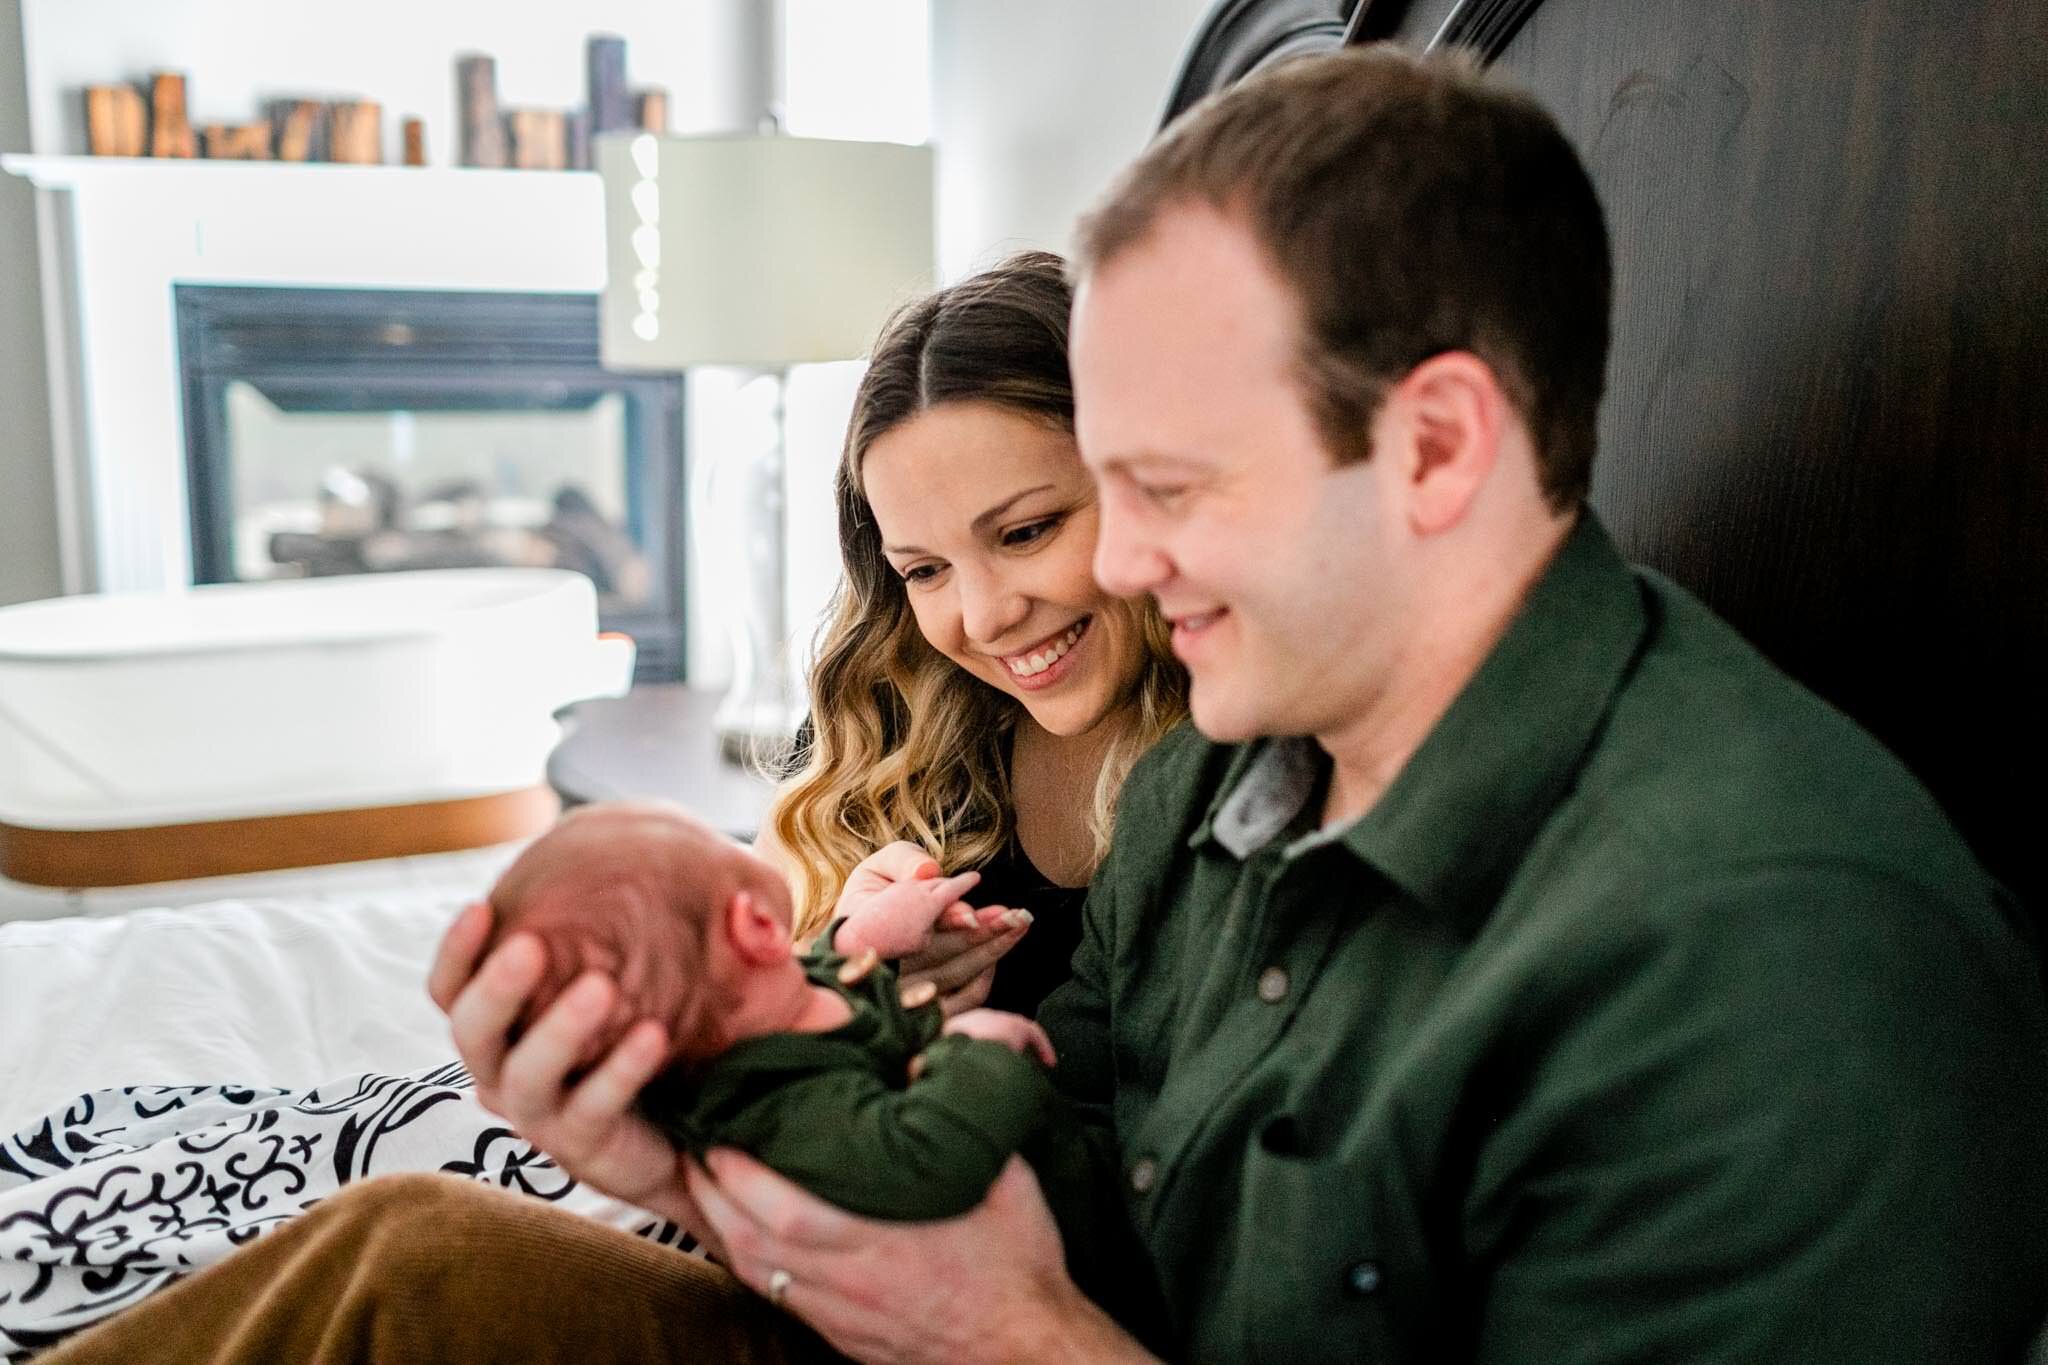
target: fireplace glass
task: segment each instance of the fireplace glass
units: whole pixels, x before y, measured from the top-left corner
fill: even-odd
[[[682,383],[680,377],[613,374],[599,366],[594,296],[180,286],[177,292],[196,579],[216,582],[454,567],[536,565],[572,568],[593,579],[605,627],[631,633],[639,644],[642,678],[680,676],[682,661]]]

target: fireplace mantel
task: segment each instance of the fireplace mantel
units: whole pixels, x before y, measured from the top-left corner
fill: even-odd
[[[21,155],[0,158],[0,166],[36,186],[65,591],[173,589],[192,582],[180,384],[172,290],[175,284],[259,284],[310,287],[596,292],[604,280],[603,196],[595,174]]]

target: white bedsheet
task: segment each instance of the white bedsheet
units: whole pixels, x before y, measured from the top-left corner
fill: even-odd
[[[0,1361],[11,1360],[92,1324],[226,1255],[353,1181],[398,1171],[438,1171],[521,1193],[673,1247],[686,1244],[682,1228],[578,1184],[477,1102],[423,981],[434,944],[459,907],[485,889],[509,851],[447,865],[448,880],[236,899],[94,917],[0,923]]]
[[[365,1071],[404,1072],[453,1059],[445,1021],[424,994],[424,971],[447,921],[483,888],[465,883],[270,899],[244,899],[102,917],[0,923],[0,1136],[89,1090],[128,1085],[217,1084],[304,1087]]]

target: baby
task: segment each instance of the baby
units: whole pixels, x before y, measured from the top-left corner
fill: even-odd
[[[667,1067],[640,1096],[641,1109],[686,1151],[736,1145],[833,1203],[866,1216],[905,1219],[948,1218],[976,1205],[1013,1151],[1058,1153],[1045,1122],[1053,1101],[1045,1070],[1055,1059],[1042,1029],[1020,1016],[979,1008],[944,1022],[929,982],[899,992],[895,973],[879,959],[917,950],[940,923],[965,927],[990,916],[959,904],[976,874],[899,883],[869,898],[836,928],[834,940],[799,959],[790,943],[791,907],[786,884],[765,862],[673,806],[608,802],[577,809],[523,852],[490,892],[495,938],[526,931],[540,938],[548,964],[520,1026],[532,1020],[585,970],[602,970],[619,985],[619,1001],[582,1061],[594,1064],[640,1018],[662,1021],[671,1043]]]

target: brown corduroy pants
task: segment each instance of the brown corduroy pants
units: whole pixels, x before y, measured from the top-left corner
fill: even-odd
[[[382,1176],[350,1187],[234,1254],[37,1358],[37,1365],[161,1361],[185,1364],[436,1365],[440,1362],[723,1362],[789,1365],[842,1359],[798,1321],[754,1295],[720,1266],[527,1198],[444,1174]]]

